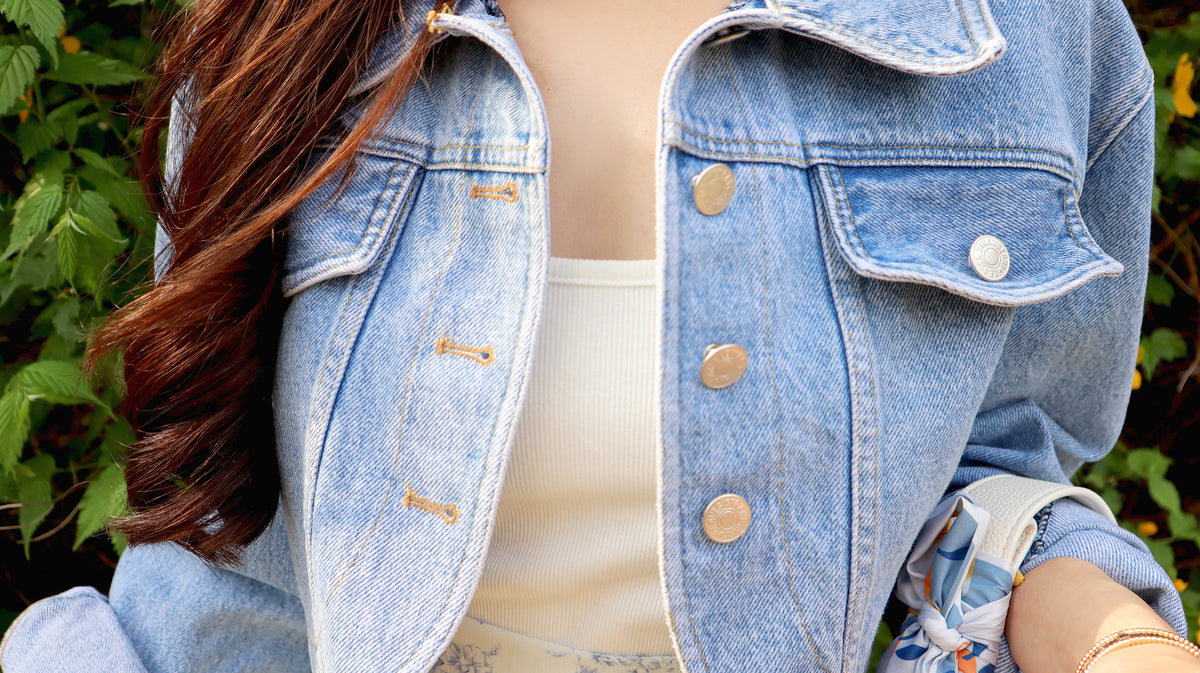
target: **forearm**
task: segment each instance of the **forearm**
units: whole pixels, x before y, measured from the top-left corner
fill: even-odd
[[[1145,602],[1089,562],[1073,558],[1058,558],[1047,561],[1031,571],[1013,592],[1006,625],[1006,637],[1014,660],[1024,673],[1072,673],[1085,653],[1101,638],[1124,628],[1151,627],[1173,631]],[[1150,670],[1200,673],[1200,662],[1178,648],[1168,645],[1140,645],[1106,654],[1091,668],[1092,673]]]

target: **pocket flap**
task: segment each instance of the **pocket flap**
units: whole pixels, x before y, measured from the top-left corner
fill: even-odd
[[[1075,194],[1068,180],[1040,169],[906,166],[902,167],[842,167],[822,164],[813,170],[816,194],[842,255],[857,274],[877,279],[928,284],[983,303],[1004,306],[1024,305],[1054,299],[1095,278],[1120,275],[1124,267],[1097,246],[1079,215]],[[998,280],[987,280],[975,269],[968,255],[974,240],[987,234],[1001,240],[1008,253],[1008,273]]]
[[[418,171],[412,163],[370,155],[358,155],[355,160],[356,166],[348,182],[343,187],[340,175],[336,175],[303,200],[289,218],[287,229],[287,247],[283,268],[282,290],[285,296],[290,296],[329,278],[360,273],[370,266],[384,246],[393,228],[401,219]]]

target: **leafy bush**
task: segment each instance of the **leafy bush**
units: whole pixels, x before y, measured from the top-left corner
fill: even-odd
[[[124,501],[121,459],[132,434],[128,425],[111,411],[120,397],[119,367],[108,366],[110,385],[97,388],[81,376],[78,365],[87,331],[115,304],[127,301],[143,277],[153,240],[153,220],[129,159],[141,133],[127,112],[137,101],[133,85],[146,79],[155,46],[146,34],[157,13],[166,9],[131,0],[65,5],[59,0],[0,0],[0,12],[6,20],[0,38],[0,159],[11,168],[0,175],[0,324],[5,325],[0,341],[0,485],[0,522],[8,539],[0,539],[0,562],[13,591],[0,604],[9,616],[26,601],[40,597],[40,581],[21,582],[36,565],[21,562],[33,555],[56,556],[51,550],[96,545],[90,538],[102,530],[106,517],[121,513]],[[72,566],[65,563],[47,569],[61,573]],[[12,549],[19,549],[26,559],[15,558]]]

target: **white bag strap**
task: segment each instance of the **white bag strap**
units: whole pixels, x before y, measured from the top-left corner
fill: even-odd
[[[1099,513],[1115,523],[1116,519],[1108,506],[1100,496],[1089,489],[1012,475],[1002,474],[982,479],[967,486],[960,491],[989,512],[991,516],[980,551],[997,558],[1007,560],[1016,568],[1022,562],[1037,534],[1036,514],[1054,500],[1069,497]]]

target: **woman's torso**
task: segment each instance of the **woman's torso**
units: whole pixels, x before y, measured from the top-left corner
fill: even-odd
[[[1135,34],[1118,2],[1096,2],[1086,15],[1028,3],[781,2],[738,2],[685,41],[666,72],[654,145],[653,182],[655,253],[610,250],[601,256],[657,257],[655,420],[659,559],[670,632],[684,669],[709,671],[790,666],[801,671],[861,671],[895,574],[927,512],[950,483],[996,468],[1059,481],[1085,457],[1106,451],[1119,428],[1136,341],[1142,288],[1135,272],[1145,267],[1145,223],[1111,214],[1124,205],[1081,200],[1087,168],[1139,110],[1151,85]],[[318,671],[382,669],[420,673],[436,662],[466,610],[483,565],[540,324],[554,221],[545,96],[494,4],[464,0],[454,14],[434,14],[430,27],[443,36],[426,77],[364,150],[345,192],[323,188],[294,213],[282,288],[292,298],[282,334],[274,402],[283,494],[278,524],[250,550],[243,573],[262,582],[300,633],[294,653]],[[738,540],[719,541],[705,529],[705,507],[727,493],[749,504],[748,526]],[[137,582],[159,582],[147,551],[131,557],[112,595],[130,625],[154,605],[123,601]],[[983,277],[966,252],[983,233],[1003,240],[1012,266],[1000,281]],[[379,81],[407,41],[397,32],[362,85]],[[1131,187],[1106,165],[1084,194],[1116,193]],[[705,361],[711,344],[736,345],[747,353],[744,373],[733,360]],[[176,622],[204,619],[205,609],[182,610]],[[640,12],[624,21],[654,24]]]

